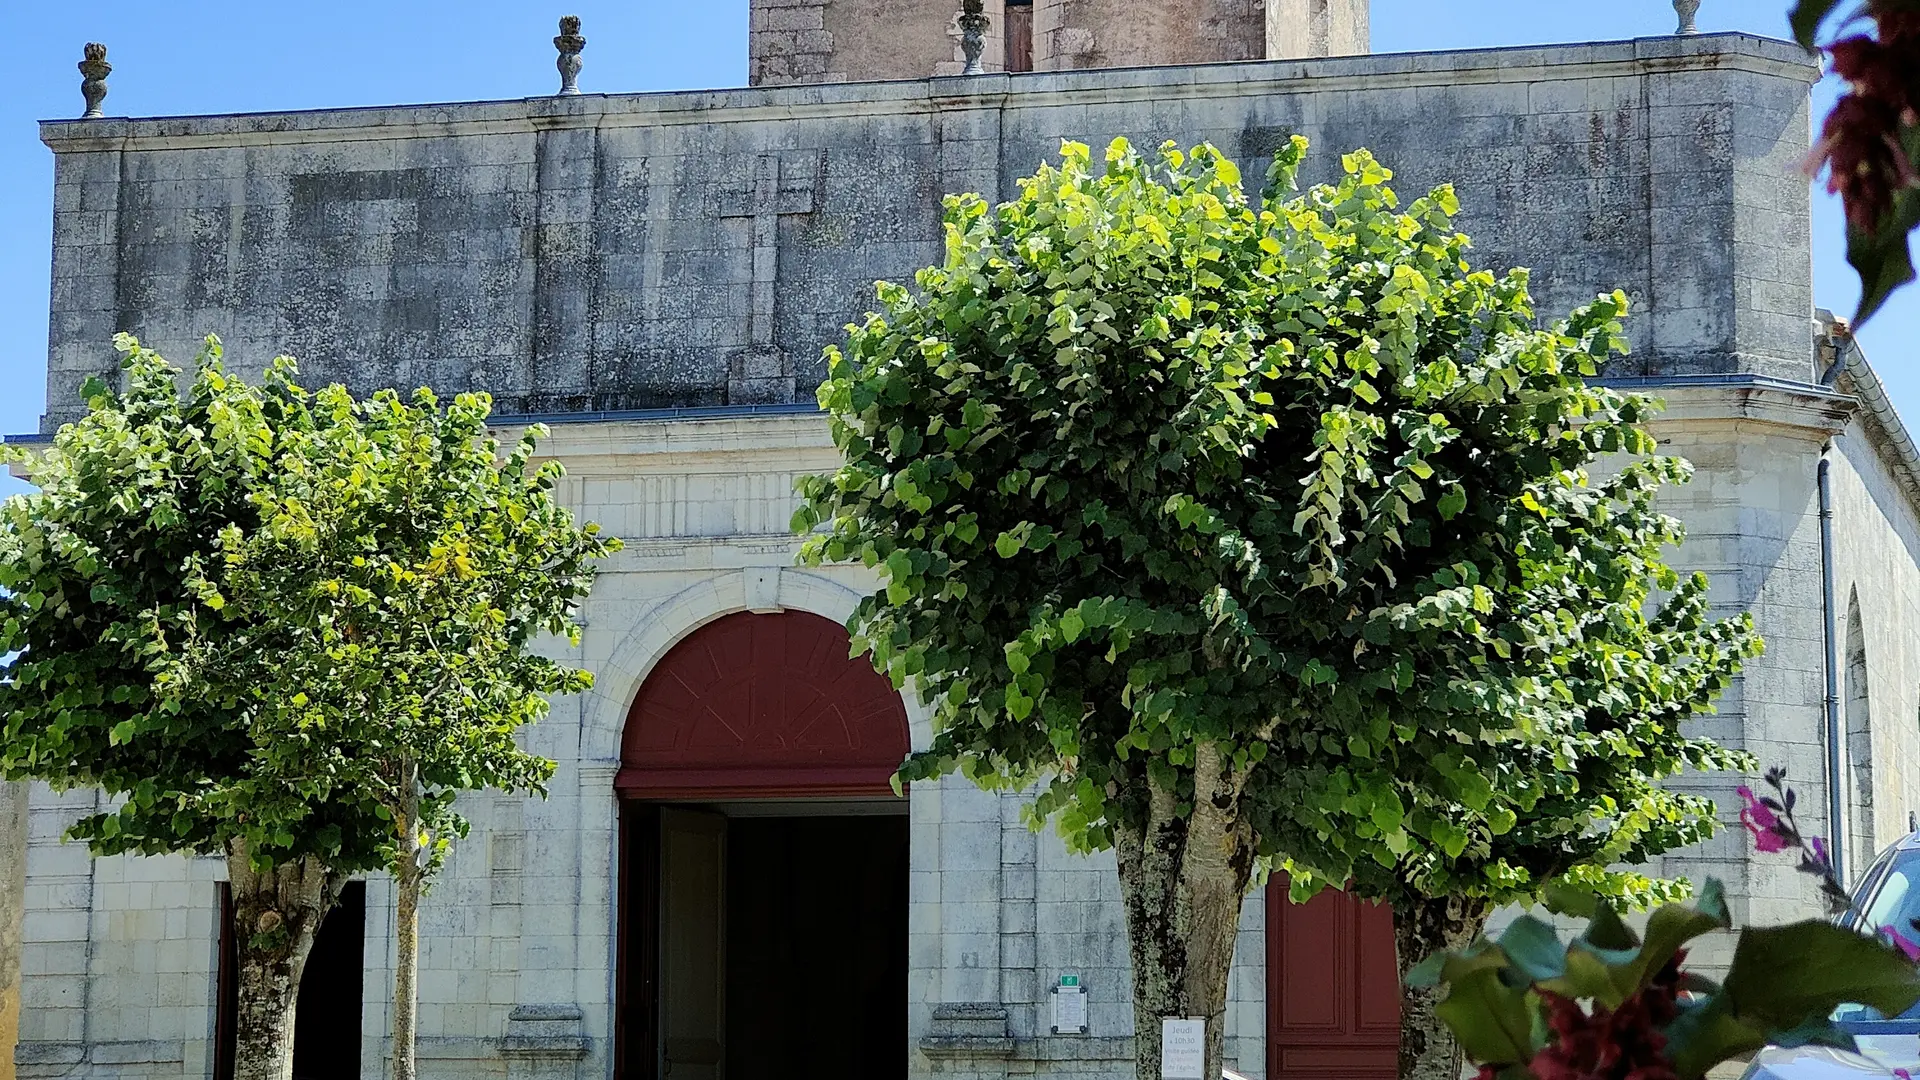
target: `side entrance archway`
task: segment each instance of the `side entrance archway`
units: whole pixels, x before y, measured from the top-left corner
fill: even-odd
[[[890,780],[910,748],[902,697],[863,658],[850,658],[848,633],[833,621],[804,612],[729,615],[704,626],[667,651],[646,678],[628,714],[615,786],[622,800],[617,1048],[618,1077],[631,1080],[903,1080],[906,1070],[908,818]]]

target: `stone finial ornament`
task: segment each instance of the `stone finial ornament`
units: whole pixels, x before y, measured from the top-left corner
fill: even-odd
[[[87,43],[84,48],[84,58],[77,66],[83,77],[81,88],[86,107],[81,119],[103,118],[102,104],[107,94],[107,85],[105,81],[112,69],[106,59],[107,47],[99,43]]]
[[[588,40],[580,34],[581,22],[579,16],[564,16],[559,21],[559,35],[552,39],[558,52],[557,67],[561,77],[561,85],[557,96],[579,95],[577,79],[583,65],[581,54]]]
[[[983,0],[964,0],[962,12],[958,20],[962,33],[962,50],[965,62],[961,75],[975,75],[984,73],[981,59],[985,46],[985,35],[991,21],[985,13]]]
[[[1674,7],[1679,17],[1679,21],[1676,34],[1684,35],[1698,33],[1695,18],[1701,4],[1701,0],[1674,0]]]

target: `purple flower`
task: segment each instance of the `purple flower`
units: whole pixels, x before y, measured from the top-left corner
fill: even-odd
[[[1824,838],[1816,836],[1808,838],[1817,863],[1824,867],[1831,867],[1831,862]]]

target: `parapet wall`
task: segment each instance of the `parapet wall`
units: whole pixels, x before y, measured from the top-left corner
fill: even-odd
[[[1808,188],[1793,166],[1807,148],[1810,63],[1795,45],[1721,34],[1575,46],[676,93],[211,117],[47,122],[41,136],[57,154],[48,425],[73,417],[85,376],[115,370],[110,337],[123,329],[184,360],[209,331],[223,336],[243,371],[282,351],[298,356],[310,382],[492,391],[505,413],[540,413],[807,402],[824,371],[820,351],[871,305],[874,279],[905,280],[939,255],[941,196],[968,189],[1004,196],[1064,139],[1214,142],[1259,177],[1265,159],[1295,131],[1314,140],[1309,180],[1331,175],[1342,151],[1365,145],[1396,170],[1403,197],[1454,181],[1481,266],[1530,266],[1541,315],[1559,316],[1599,291],[1623,287],[1635,302],[1628,373],[1751,372],[1804,381],[1812,376]]]

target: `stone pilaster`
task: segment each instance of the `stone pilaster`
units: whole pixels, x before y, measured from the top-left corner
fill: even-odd
[[[89,376],[99,376],[117,386],[118,368],[111,338],[118,330],[129,329],[134,314],[119,311],[120,211],[123,158],[119,139],[88,140],[82,150],[55,155],[52,288],[48,346],[48,400],[40,431],[49,433],[86,412],[78,391]]]
[[[25,903],[29,789],[26,782],[0,783],[0,1080],[14,1080],[14,1049],[19,1037],[21,957]]]
[[[1001,984],[1000,1001],[1005,1005],[1011,1030],[1019,1037],[1032,1038],[1045,1028],[1039,1008],[1043,998],[1037,955],[1036,894],[1037,836],[1025,823],[1023,811],[1029,797],[1019,793],[1003,793],[1000,798],[1001,821],[1000,864],[1001,891],[1000,930]]]
[[[494,392],[505,412],[539,412],[590,407],[588,399],[556,397],[551,388],[591,386],[590,360],[595,354],[594,332],[597,322],[596,286],[600,278],[596,246],[596,200],[600,98],[571,96],[552,99],[535,117],[535,210],[531,355],[524,369],[499,373],[512,381]]]

